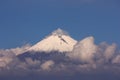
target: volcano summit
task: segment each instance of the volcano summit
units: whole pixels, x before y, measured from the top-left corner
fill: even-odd
[[[54,31],[53,30],[52,34],[47,37],[41,41],[34,45],[29,49],[28,50],[28,51],[41,52],[48,52],[55,51],[64,52],[68,52],[72,51],[74,46],[77,42],[77,41],[71,38],[67,33],[67,32],[64,31],[60,29],[58,29]]]
[[[24,60],[27,58],[32,58],[34,60],[41,60],[39,61],[48,60],[52,60],[57,61],[57,62],[65,59],[65,60],[67,59],[64,53],[67,53],[72,51],[74,47],[74,46],[77,42],[77,41],[71,38],[68,34],[68,33],[60,29],[56,29],[58,30],[53,31],[50,35],[45,38],[28,49],[25,53],[18,55],[19,59]]]

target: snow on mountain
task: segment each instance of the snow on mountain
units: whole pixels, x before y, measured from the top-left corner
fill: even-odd
[[[54,32],[51,32],[53,33],[41,41],[34,45],[30,48],[29,47],[28,51],[41,52],[48,52],[55,51],[64,52],[68,52],[72,51],[74,46],[77,42],[77,41],[71,38],[67,33],[67,32],[64,31],[60,29],[55,30]]]

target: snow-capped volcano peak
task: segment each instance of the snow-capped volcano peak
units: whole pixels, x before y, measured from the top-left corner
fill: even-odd
[[[31,47],[28,51],[44,52],[50,52],[55,51],[64,52],[68,52],[72,51],[74,46],[77,42],[77,41],[71,38],[68,34],[68,33],[60,29],[58,29],[54,31],[53,30],[52,34],[41,41]]]
[[[52,32],[52,35],[57,35],[61,36],[64,35],[68,35],[68,33],[67,32],[62,30],[63,29],[58,28],[58,29]]]

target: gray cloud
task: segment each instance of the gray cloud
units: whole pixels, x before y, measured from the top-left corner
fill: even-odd
[[[47,61],[41,65],[41,68],[44,70],[50,70],[50,66],[51,68],[54,64],[54,61],[50,60],[48,61]]]
[[[107,63],[112,57],[114,57],[115,52],[116,48],[116,44],[111,44],[113,45],[109,45],[106,49],[104,53],[104,57],[105,57]]]
[[[95,54],[97,50],[97,47],[94,43],[94,38],[92,37],[88,37],[84,39],[79,42],[78,42],[77,46],[76,44],[73,50],[69,55],[68,53],[68,56],[74,59],[76,59],[80,61],[89,63],[93,63],[93,59]]]
[[[17,55],[18,55],[26,51],[30,46],[28,43],[27,45],[25,45],[21,47],[14,48],[10,49],[1,49],[0,52],[0,69],[6,68],[7,69],[10,67],[8,65],[12,62],[14,61],[12,60],[15,60]]]
[[[45,76],[48,75],[59,75],[63,76],[64,75],[69,76],[79,74],[100,74],[113,74],[118,75],[120,72],[120,52],[118,49],[117,45],[113,43],[113,44],[110,45],[104,42],[103,42],[98,45],[97,46],[94,42],[94,38],[92,37],[88,37],[78,42],[74,47],[73,51],[69,53],[63,53],[64,55],[64,57],[59,59],[63,59],[61,60],[58,59],[59,61],[55,61],[56,59],[48,58],[50,59],[44,59],[43,57],[43,60],[39,59],[34,59],[31,57],[26,57],[24,61],[22,61],[16,56],[23,53],[31,46],[29,45],[18,48],[9,49],[3,50],[1,48],[0,53],[0,76],[4,74],[5,76],[5,74],[17,76],[24,76],[32,74]],[[58,58],[58,56],[56,57]],[[65,58],[67,59],[64,59]]]
[[[120,54],[118,55],[117,56],[113,58],[112,63],[120,64]]]

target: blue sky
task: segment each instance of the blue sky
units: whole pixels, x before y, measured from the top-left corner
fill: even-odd
[[[118,0],[0,0],[0,48],[10,48],[20,46],[27,43],[35,44],[37,42],[53,31],[58,28],[61,28],[69,32],[71,36],[77,40],[80,40],[84,38],[84,37],[91,36],[91,35],[95,37],[95,42],[98,43],[105,41],[109,43],[113,43],[114,42],[120,45],[120,18],[120,1]]]

